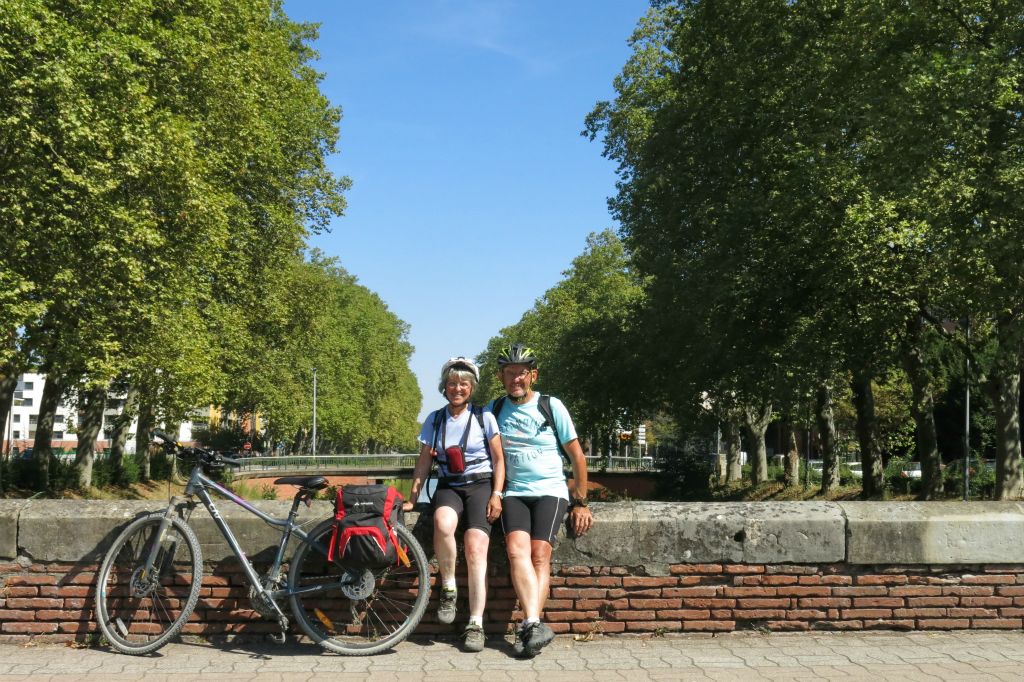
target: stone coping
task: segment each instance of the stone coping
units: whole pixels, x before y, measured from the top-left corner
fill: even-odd
[[[949,502],[736,502],[702,503],[627,502],[591,504],[597,521],[592,531],[580,539],[567,538],[563,528],[552,558],[556,565],[610,566],[638,566],[648,575],[664,575],[672,564],[693,563],[915,565],[1024,564],[1024,506],[1017,502]],[[161,509],[161,504],[148,501],[0,500],[0,560],[26,557],[35,562],[97,562],[124,524],[141,515]],[[217,507],[250,557],[272,558],[280,535],[275,529],[234,504],[221,500]],[[229,557],[228,549],[205,509],[198,507],[192,519],[207,561],[215,562]],[[309,527],[332,514],[332,504],[321,500],[299,514]],[[260,501],[253,505],[274,517],[286,516],[290,502]],[[407,523],[412,526],[417,515],[408,514]]]

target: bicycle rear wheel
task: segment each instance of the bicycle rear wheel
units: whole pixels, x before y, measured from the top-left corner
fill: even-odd
[[[178,634],[191,614],[198,600],[202,579],[202,557],[199,543],[192,529],[179,518],[173,517],[162,538],[157,537],[164,513],[158,512],[141,518],[129,524],[115,540],[100,566],[96,595],[97,622],[102,633],[114,649],[125,654],[138,655],[150,653],[161,647]],[[159,542],[153,570],[147,573],[144,566],[155,544]]]
[[[403,526],[394,527],[399,541],[407,554],[409,566],[401,564],[383,569],[347,569],[326,557],[334,520],[329,519],[310,532],[310,541],[299,545],[292,560],[289,576],[290,599],[292,610],[299,624],[312,640],[327,649],[343,655],[371,655],[390,649],[408,637],[419,623],[426,608],[430,592],[429,564],[425,553],[410,531]]]

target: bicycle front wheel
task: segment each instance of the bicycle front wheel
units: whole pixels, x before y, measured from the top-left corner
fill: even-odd
[[[164,512],[156,512],[130,523],[115,540],[100,566],[96,596],[98,626],[112,647],[122,653],[136,655],[147,654],[161,647],[178,634],[191,614],[198,600],[202,579],[202,557],[199,543],[192,529],[179,518],[172,518],[162,537],[158,537]],[[155,559],[150,570],[145,565],[155,549]]]
[[[347,568],[326,558],[334,520],[328,519],[310,532],[309,542],[300,544],[292,560],[289,572],[290,599],[292,610],[300,626],[312,640],[327,649],[343,655],[371,655],[390,649],[408,637],[419,623],[426,608],[430,592],[429,566],[425,553],[410,531],[403,526],[395,526],[397,537],[408,558],[409,566],[403,564],[375,570]]]

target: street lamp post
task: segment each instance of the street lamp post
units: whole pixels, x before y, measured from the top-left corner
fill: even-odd
[[[317,426],[317,370],[314,366],[313,371],[313,407],[312,414],[313,418],[312,427],[312,442],[311,449],[313,458],[316,456]]]
[[[969,498],[970,472],[970,387],[970,356],[968,351],[966,355],[965,366],[965,398],[964,421],[965,426],[964,445],[964,483],[963,500],[968,502]],[[969,352],[970,330],[969,317],[967,317],[965,323],[966,340]]]

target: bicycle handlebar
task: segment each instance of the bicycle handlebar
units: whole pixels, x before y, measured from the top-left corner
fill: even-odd
[[[224,463],[239,466],[243,464],[241,460],[223,455],[223,454],[210,450],[198,447],[186,447],[182,445],[163,431],[157,430],[153,430],[153,436],[163,441],[165,446],[172,447],[181,455],[193,455],[200,459],[204,464],[219,464]]]

